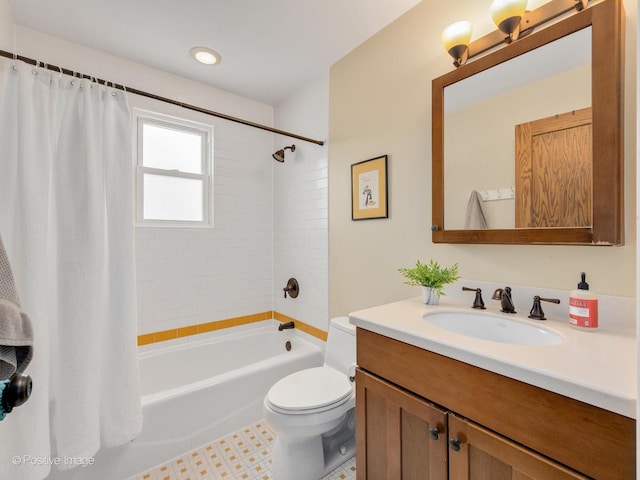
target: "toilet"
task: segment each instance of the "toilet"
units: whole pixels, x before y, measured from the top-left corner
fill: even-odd
[[[356,344],[356,330],[347,317],[331,318],[323,366],[298,371],[280,380],[273,385],[264,399],[263,410],[265,419],[277,434],[272,460],[273,478],[279,480],[318,480],[355,454],[355,393],[354,382],[349,378],[355,376]]]

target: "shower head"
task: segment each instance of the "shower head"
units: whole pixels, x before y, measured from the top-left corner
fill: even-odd
[[[283,161],[284,163],[284,150],[279,150],[273,154],[272,157],[277,161],[282,163]]]
[[[295,149],[295,145],[290,145],[292,146],[287,146],[282,149],[276,152],[271,156],[277,161],[283,163],[284,161],[285,156],[285,152],[287,149],[294,153]]]

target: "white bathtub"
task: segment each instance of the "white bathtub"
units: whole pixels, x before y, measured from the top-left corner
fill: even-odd
[[[122,447],[101,450],[95,457],[95,465],[66,472],[54,472],[47,478],[54,480],[124,480],[227,434],[262,418],[262,402],[269,388],[279,379],[298,370],[322,365],[322,353],[320,348],[288,331],[278,332],[275,321],[230,329],[211,339],[140,353],[140,370],[144,421],[142,433],[132,442]],[[291,351],[286,351],[285,344],[291,342]]]

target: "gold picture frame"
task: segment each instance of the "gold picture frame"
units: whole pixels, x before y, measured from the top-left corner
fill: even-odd
[[[351,169],[352,193],[351,197],[352,207],[352,220],[361,220],[381,218],[388,218],[388,206],[387,155],[384,155],[350,165]]]

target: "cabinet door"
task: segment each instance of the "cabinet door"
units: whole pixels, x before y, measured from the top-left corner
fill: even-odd
[[[358,369],[356,376],[356,413],[357,417],[356,432],[357,480],[447,480],[447,453],[446,412],[425,401],[425,400],[365,372]]]
[[[583,476],[553,461],[504,438],[469,421],[449,414],[449,466],[450,480],[549,480],[588,479]]]

